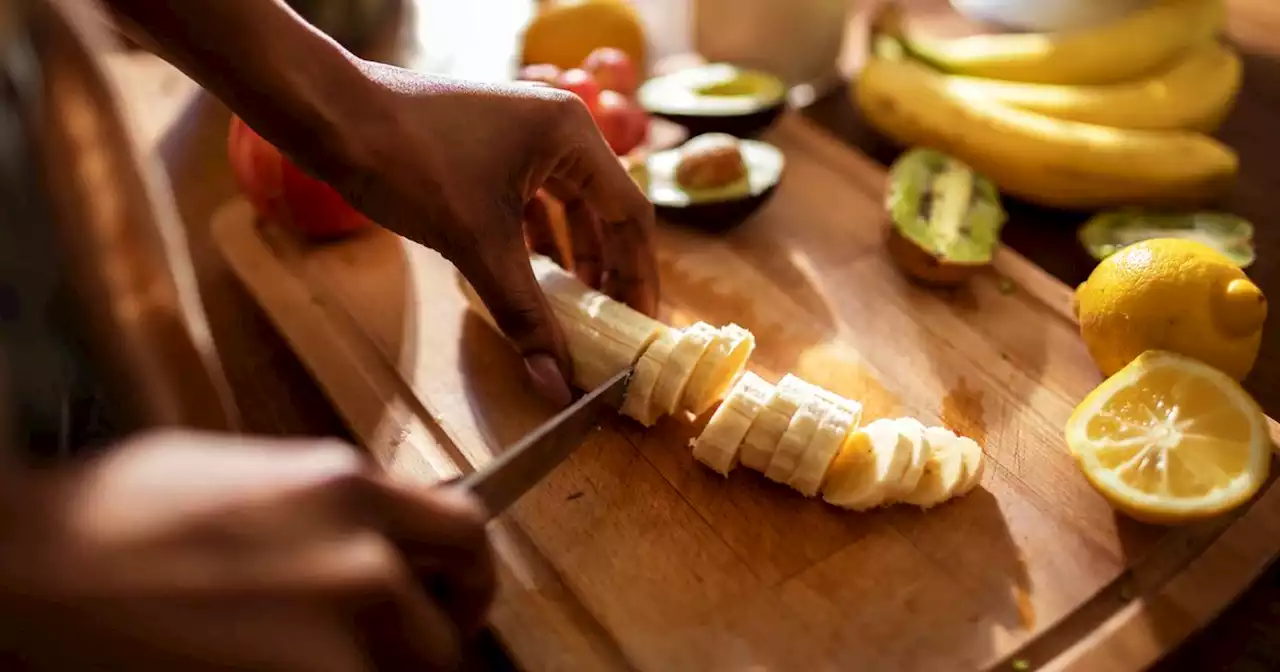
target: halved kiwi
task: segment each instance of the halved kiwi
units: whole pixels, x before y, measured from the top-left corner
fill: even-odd
[[[1007,218],[994,184],[959,160],[938,151],[926,148],[915,148],[902,155],[890,168],[885,203],[891,221],[887,245],[891,257],[907,275],[928,285],[954,285],[964,281],[980,268],[989,265],[999,246],[1001,230]]]
[[[707,134],[692,139],[680,147],[653,153],[647,157],[642,186],[655,206],[656,214],[663,219],[713,231],[724,231],[741,223],[765,204],[774,193],[781,178],[785,162],[782,151],[764,141],[742,140],[721,134]],[[692,170],[689,161],[712,160],[728,162],[740,157],[738,168],[707,166],[710,171]],[[703,179],[708,172],[717,173],[726,179],[719,181],[698,179],[696,187],[690,180],[691,173],[703,173]],[[725,148],[732,148],[733,154],[726,153]]]
[[[1249,221],[1229,213],[1207,212],[1167,213],[1137,210],[1121,210],[1096,214],[1078,230],[1079,239],[1091,256],[1100,261],[1128,245],[1148,239],[1177,237],[1195,240],[1218,250],[1242,268],[1250,266],[1257,258],[1253,242],[1254,227]]]
[[[649,114],[670,120],[688,128],[691,135],[719,132],[746,138],[756,137],[774,123],[785,109],[788,90],[782,79],[765,72],[745,69],[725,63],[694,66],[649,79],[637,91],[637,101]]]

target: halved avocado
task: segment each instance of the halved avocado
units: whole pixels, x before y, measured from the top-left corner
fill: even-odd
[[[932,149],[918,148],[907,152],[894,163],[889,171],[885,202],[891,221],[887,245],[891,257],[907,275],[925,284],[945,286],[959,284],[990,263],[999,246],[1001,229],[1007,219],[994,184],[959,160]]]
[[[756,137],[774,123],[786,107],[788,89],[782,80],[766,72],[745,69],[729,64],[718,63],[695,66],[649,79],[637,91],[637,101],[649,114],[667,119],[687,127],[691,135],[718,132],[745,138]]]
[[[1121,210],[1097,214],[1080,227],[1078,234],[1081,243],[1095,259],[1100,261],[1128,245],[1148,239],[1177,237],[1195,240],[1217,249],[1242,268],[1250,266],[1257,257],[1253,243],[1254,226],[1248,221],[1232,214],[1212,212],[1166,213],[1137,210]]]
[[[644,180],[637,179],[655,206],[656,214],[664,220],[680,223],[715,232],[725,231],[739,225],[766,203],[774,193],[781,178],[785,162],[782,151],[763,141],[738,139],[722,134],[706,134],[694,138],[680,147],[656,152],[646,158]],[[696,187],[688,184],[690,161],[727,159],[724,150],[726,146],[734,148],[744,170],[736,172],[722,172],[728,179],[713,184],[704,182]]]

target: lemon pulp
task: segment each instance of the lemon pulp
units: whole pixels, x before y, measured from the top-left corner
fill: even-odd
[[[1088,479],[1111,503],[1136,518],[1169,522],[1213,515],[1237,506],[1255,493],[1267,477],[1271,450],[1264,415],[1243,389],[1225,374],[1190,358],[1166,352],[1148,351],[1103,383],[1080,404],[1067,424],[1067,443]]]

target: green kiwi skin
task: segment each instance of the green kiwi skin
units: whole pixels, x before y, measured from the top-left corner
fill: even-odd
[[[991,263],[962,263],[946,261],[923,249],[901,234],[895,226],[889,225],[886,244],[890,257],[905,275],[925,286],[944,288],[957,286],[964,283],[982,269],[988,267]]]

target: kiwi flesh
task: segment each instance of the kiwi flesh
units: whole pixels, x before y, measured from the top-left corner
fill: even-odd
[[[890,220],[887,248],[892,260],[910,277],[925,284],[948,286],[962,283],[980,269],[989,265],[999,247],[1001,230],[1007,218],[994,184],[958,159],[928,148],[915,148],[905,153],[890,167],[885,204]]]
[[[1219,212],[1158,212],[1133,209],[1097,213],[1078,230],[1079,240],[1091,256],[1100,261],[1130,244],[1154,238],[1183,238],[1201,242],[1221,252],[1242,268],[1248,268],[1256,259],[1253,224],[1234,214]]]

